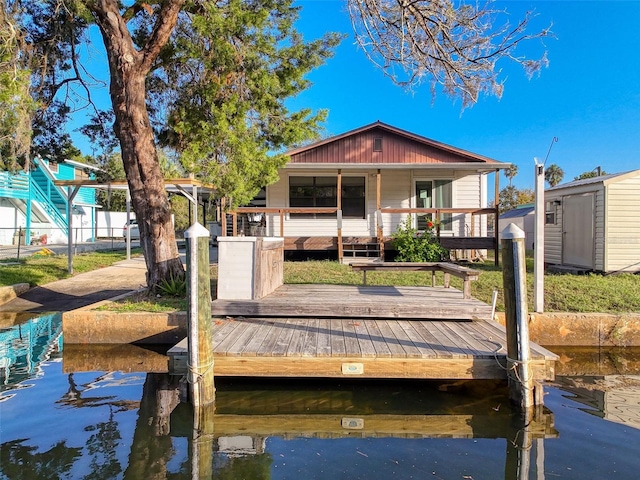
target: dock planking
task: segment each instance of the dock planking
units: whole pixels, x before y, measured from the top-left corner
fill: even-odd
[[[275,317],[314,317],[377,318],[465,320],[476,320],[491,319],[491,306],[475,299],[463,299],[460,291],[454,288],[434,287],[365,286],[343,285],[299,285],[287,284],[281,286],[268,296],[257,300],[216,300],[212,302],[212,315],[256,317],[260,316]]]
[[[214,367],[216,376],[243,376],[341,378],[347,377],[378,378],[466,379],[506,379],[506,334],[501,326],[492,322],[462,322],[435,320],[413,320],[338,318],[229,318],[216,320],[213,333]],[[549,380],[554,378],[555,354],[533,343],[531,367],[536,380]],[[185,340],[169,351],[173,373],[180,374],[186,372],[187,346]]]
[[[503,379],[507,378],[506,337],[505,328],[491,320],[491,306],[474,299],[464,299],[457,289],[437,287],[357,286],[335,285],[288,285],[280,287],[268,296],[258,300],[216,300],[212,302],[212,313],[215,317],[212,336],[215,376],[347,378],[480,379]],[[550,380],[554,378],[556,355],[532,343],[530,364],[536,381]],[[186,372],[187,344],[185,340],[169,351],[172,372],[178,374]]]

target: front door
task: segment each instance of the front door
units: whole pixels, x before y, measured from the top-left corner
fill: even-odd
[[[416,180],[415,185],[415,204],[416,208],[433,208],[432,193],[432,182],[429,180]],[[413,225],[417,230],[421,231],[425,230],[426,224],[428,220],[432,220],[432,214],[414,214]]]
[[[563,264],[594,269],[594,255],[595,233],[594,223],[595,217],[595,193],[588,193],[586,194],[563,196],[563,237],[562,260]]]
[[[452,180],[437,180],[415,179],[415,191],[414,204],[416,208],[452,208]],[[452,213],[443,213],[439,219],[435,219],[433,214],[415,214],[412,223],[419,231],[425,230],[428,221],[439,221],[440,231],[450,231],[452,228]]]

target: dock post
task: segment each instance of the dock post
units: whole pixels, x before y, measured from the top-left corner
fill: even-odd
[[[209,265],[209,231],[199,223],[195,223],[184,232],[186,238],[188,314],[188,370],[189,396],[196,412],[201,408],[213,404],[215,400],[214,367],[212,340],[211,294]],[[196,413],[196,425],[199,417]]]
[[[502,232],[502,252],[506,334],[507,340],[507,363],[510,398],[527,416],[532,415],[534,404],[534,386],[533,377],[530,366],[530,348],[526,284],[525,237],[525,232],[514,224],[509,224]]]

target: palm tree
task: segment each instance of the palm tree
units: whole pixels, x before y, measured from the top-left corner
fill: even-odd
[[[511,188],[512,184],[512,179],[516,176],[518,172],[518,168],[517,165],[513,164],[507,169],[504,172],[505,177],[509,179],[509,185]]]
[[[563,179],[564,175],[564,171],[556,164],[551,164],[545,171],[545,179],[551,187],[553,187],[560,183]]]

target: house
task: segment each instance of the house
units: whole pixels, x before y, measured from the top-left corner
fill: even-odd
[[[552,267],[569,267],[606,273],[621,272],[640,272],[640,169],[622,173],[606,175],[575,181],[550,188],[545,191],[545,264]]]
[[[437,233],[445,247],[463,251],[469,249],[496,249],[497,239],[487,235],[488,216],[498,216],[497,208],[487,208],[487,175],[495,174],[495,197],[498,192],[498,172],[509,165],[378,122],[287,152],[291,159],[279,173],[279,181],[266,187],[266,207],[245,207],[234,211],[233,233],[237,234],[243,225],[254,224],[261,220],[266,235],[285,237],[285,251],[335,251],[341,261],[355,256],[384,257],[384,250],[391,248],[390,237],[407,218],[422,231],[429,220],[437,224]]]
[[[0,172],[0,221],[2,225],[0,232],[0,245],[10,245],[38,243],[44,244],[67,243],[69,234],[67,216],[69,192],[63,188],[56,186],[54,182],[60,180],[70,180],[89,179],[96,167],[79,162],[68,160],[58,163],[39,158],[35,158],[31,171],[14,173]],[[95,189],[80,188],[76,193],[71,206],[73,231],[72,236],[75,241],[86,241],[94,238],[96,210]]]
[[[501,233],[509,224],[513,223],[525,232],[525,249],[529,250],[533,250],[534,246],[535,232],[535,206],[532,204],[524,204],[517,207],[501,214],[500,213],[498,233],[500,242],[501,240]]]

